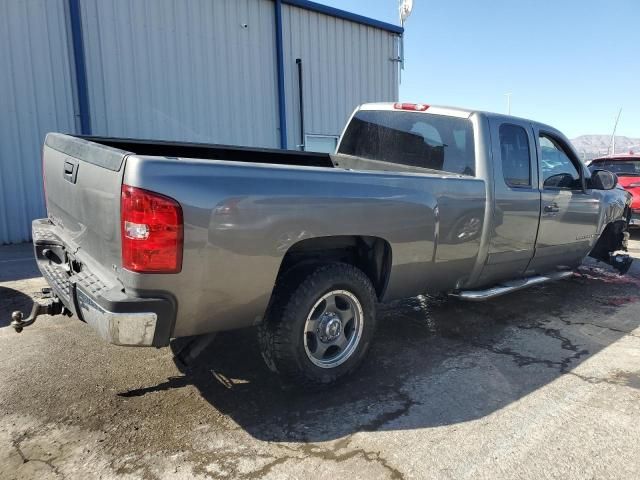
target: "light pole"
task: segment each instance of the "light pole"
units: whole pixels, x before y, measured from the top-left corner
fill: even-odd
[[[622,106],[618,112],[616,118],[612,135],[610,143],[610,149],[608,149],[608,153],[609,155],[609,150],[611,151],[610,155],[615,155],[615,147],[616,139],[615,139],[617,127],[621,114],[622,110]]]
[[[511,115],[511,101],[512,93],[506,93],[504,94],[507,98],[507,107],[508,115]]]

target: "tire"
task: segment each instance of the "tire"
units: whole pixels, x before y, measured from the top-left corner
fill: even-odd
[[[267,365],[287,381],[304,387],[319,387],[331,385],[353,372],[363,361],[374,335],[376,324],[376,295],[370,280],[362,271],[351,265],[340,263],[331,263],[310,268],[302,272],[294,272],[286,277],[277,287],[273,303],[265,320],[258,328],[258,336],[263,357]]]

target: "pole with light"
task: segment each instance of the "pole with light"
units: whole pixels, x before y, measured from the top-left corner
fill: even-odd
[[[401,26],[404,29],[405,23],[407,19],[411,14],[413,7],[413,0],[400,0],[399,5],[399,14]],[[400,81],[401,79],[401,71],[404,70],[404,30],[400,37],[400,67]]]

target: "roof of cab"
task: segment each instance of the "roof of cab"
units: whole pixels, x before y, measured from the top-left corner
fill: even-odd
[[[477,112],[475,110],[465,109],[454,107],[428,105],[428,109],[423,112],[425,113],[452,116],[462,118],[469,118],[472,114]],[[398,102],[377,102],[373,103],[361,104],[358,110],[384,110],[391,111],[398,110],[394,107]],[[416,113],[423,113],[419,111]],[[427,105],[426,103],[421,105]]]
[[[416,111],[418,113],[424,113],[451,116],[461,118],[468,118],[475,114],[480,114],[487,117],[496,118],[511,119],[533,123],[545,129],[556,130],[556,129],[543,123],[520,117],[492,112],[473,109],[468,109],[457,107],[432,105],[424,103],[394,102],[375,102],[363,104],[359,107],[359,110],[386,110],[390,111],[399,109],[395,107],[396,104],[423,105],[429,107],[424,110]]]

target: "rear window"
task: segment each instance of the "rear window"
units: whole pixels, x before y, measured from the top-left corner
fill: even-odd
[[[387,162],[471,176],[475,176],[475,160],[473,134],[473,129],[470,120],[417,112],[395,111],[360,111],[355,114],[346,130],[340,145],[338,153]]]
[[[592,171],[596,169],[603,169],[624,176],[626,175],[631,176],[640,176],[640,160],[607,160],[605,161],[601,161],[593,162],[590,166],[590,170]]]

